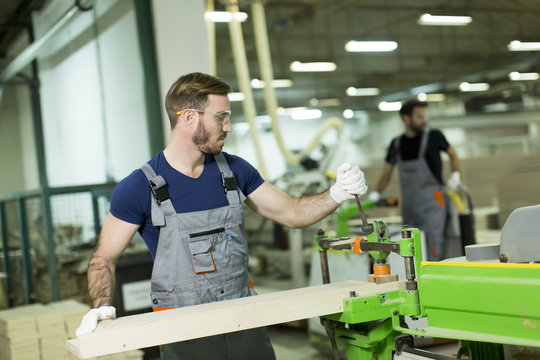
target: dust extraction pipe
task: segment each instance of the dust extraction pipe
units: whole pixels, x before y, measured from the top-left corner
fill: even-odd
[[[245,98],[242,104],[243,110],[250,127],[250,133],[254,146],[258,163],[258,169],[261,175],[264,179],[268,179],[257,131],[255,124],[256,110],[252,92],[248,65],[243,38],[241,24],[234,15],[229,23],[229,29],[233,51],[236,72],[240,91],[244,94]],[[238,12],[238,4],[237,0],[231,0],[227,6],[227,10],[233,14]]]
[[[274,88],[271,85],[273,78],[273,73],[271,61],[270,50],[266,28],[265,13],[262,1],[258,0],[252,2],[252,12],[256,45],[262,79],[265,84],[264,88],[266,109],[272,120],[272,130],[275,135],[277,143],[287,163],[297,166],[304,155],[309,155],[319,144],[321,139],[329,129],[335,128],[338,133],[338,141],[340,137],[342,128],[342,121],[338,118],[330,118],[325,121],[313,139],[307,147],[299,153],[294,153],[288,150],[284,144],[279,125],[277,110],[277,102]]]

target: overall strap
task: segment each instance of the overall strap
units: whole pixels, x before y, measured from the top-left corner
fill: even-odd
[[[430,129],[426,127],[422,135],[421,142],[420,142],[418,158],[424,158],[426,152]]]
[[[140,168],[148,179],[152,195],[151,200],[151,210],[152,224],[155,226],[165,226],[165,217],[169,215],[174,215],[176,213],[169,195],[166,182],[162,176],[156,174],[152,168],[147,162]]]
[[[215,159],[221,174],[222,182],[226,196],[230,205],[237,204],[241,204],[246,198],[244,194],[238,189],[236,178],[234,174],[231,170],[225,157],[222,152],[214,156]]]

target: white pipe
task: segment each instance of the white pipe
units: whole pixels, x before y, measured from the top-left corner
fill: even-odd
[[[241,23],[233,16],[233,19],[228,23],[231,39],[239,89],[244,94],[245,98],[242,104],[243,109],[246,119],[250,126],[250,134],[253,142],[258,163],[258,169],[261,175],[264,179],[268,179],[267,173],[264,160],[262,153],[257,130],[255,124],[256,110],[251,85],[248,65],[242,33]],[[227,6],[227,11],[234,13],[238,12],[237,0],[231,0]]]
[[[338,133],[338,141],[340,137],[342,128],[342,121],[337,118],[331,118],[325,121],[308,147],[303,150],[299,153],[294,153],[288,150],[285,145],[282,138],[277,111],[278,106],[274,88],[270,85],[273,79],[273,73],[271,59],[264,8],[260,0],[252,1],[252,6],[251,6],[253,18],[256,45],[261,75],[265,85],[264,89],[266,109],[268,114],[272,120],[272,129],[275,136],[277,144],[287,163],[297,166],[304,155],[309,155],[319,144],[320,140],[328,130],[335,128]]]
[[[216,46],[215,27],[215,23],[207,19],[206,18],[206,23],[208,42],[209,52],[210,70],[210,74],[215,76],[217,74],[216,55]],[[214,11],[214,0],[206,0],[206,12]]]

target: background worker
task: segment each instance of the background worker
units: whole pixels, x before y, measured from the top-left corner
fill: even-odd
[[[171,133],[167,147],[150,161],[121,181],[112,194],[110,211],[104,223],[96,250],[89,263],[88,272],[89,292],[93,308],[83,318],[76,335],[88,333],[95,329],[98,321],[114,317],[115,311],[113,304],[115,262],[122,253],[137,230],[141,234],[154,259],[150,298],[155,311],[255,295],[248,276],[248,249],[245,234],[242,201],[261,215],[290,228],[308,226],[326,217],[344,201],[366,193],[367,188],[363,174],[358,167],[345,164],[339,166],[336,183],[323,193],[301,198],[293,198],[262,179],[258,171],[242,158],[222,152],[226,136],[232,130],[228,94],[231,90],[230,86],[217,78],[203,73],[192,73],[181,77],[169,88],[165,105],[171,124]],[[259,328],[164,345],[162,352],[162,359],[274,359],[275,355],[265,328]]]
[[[461,184],[459,160],[456,150],[449,144],[442,132],[436,129],[430,129],[426,127],[426,103],[417,101],[409,101],[402,106],[400,114],[405,126],[405,132],[392,140],[388,150],[383,169],[375,190],[369,194],[368,200],[378,200],[389,182],[395,165],[398,164],[402,201],[401,211],[404,225],[419,227],[424,231],[427,243],[429,260],[440,260],[443,254],[444,234],[447,213],[444,198],[443,189],[441,151],[445,151],[448,155],[450,160],[451,174],[447,182],[449,188],[455,189]]]

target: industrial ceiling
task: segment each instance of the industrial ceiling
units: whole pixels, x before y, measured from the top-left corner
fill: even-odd
[[[509,104],[509,110],[519,110],[523,94],[534,97],[540,95],[539,81],[510,81],[508,74],[513,71],[530,73],[540,71],[540,51],[509,51],[508,45],[511,41],[540,42],[540,0],[387,0],[268,0],[264,2],[274,78],[292,80],[292,87],[276,89],[279,105],[283,107],[317,106],[341,113],[344,109],[363,110],[376,110],[380,101],[395,101],[413,97],[420,93],[442,93],[449,99],[458,99],[464,103],[469,111],[481,111],[486,104],[501,102]],[[30,22],[32,11],[40,9],[46,0],[11,0],[0,2],[0,60],[6,64],[5,52],[8,45]],[[216,24],[217,74],[238,89],[229,32],[226,24]],[[250,12],[250,0],[239,0],[240,10],[248,13],[248,20],[242,24],[251,78],[261,79]],[[451,15],[470,16],[473,20],[466,26],[427,26],[418,24],[418,18],[425,13],[436,15]],[[349,40],[364,41],[395,41],[398,48],[389,52],[367,52],[353,53],[345,51],[345,45]],[[328,61],[337,64],[334,72],[292,72],[289,67],[293,61],[307,62]],[[485,82],[489,84],[489,91],[463,93],[459,88],[461,82]],[[345,92],[350,88],[377,88],[378,95],[364,96],[350,96]],[[254,90],[258,109],[264,110],[262,90]],[[225,9],[225,1],[215,0],[216,10]],[[241,111],[238,104],[232,104],[233,110]]]

